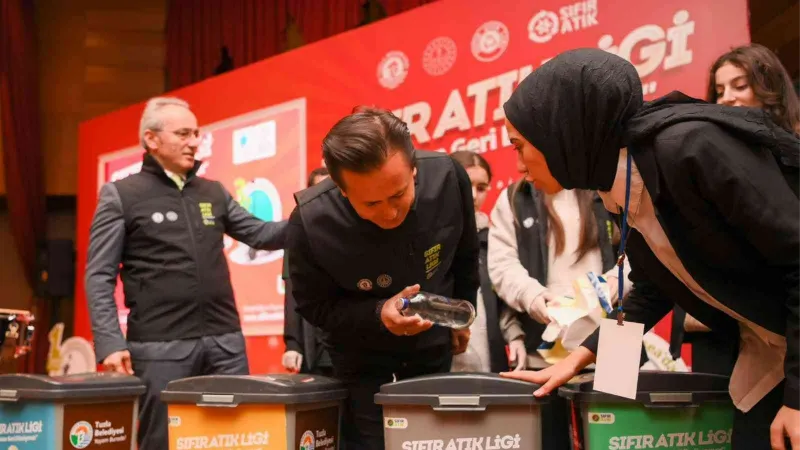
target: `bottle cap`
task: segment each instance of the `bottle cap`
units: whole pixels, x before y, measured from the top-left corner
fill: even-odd
[[[402,311],[408,308],[410,304],[410,300],[408,298],[402,297],[404,298],[400,298],[400,305],[399,310]]]

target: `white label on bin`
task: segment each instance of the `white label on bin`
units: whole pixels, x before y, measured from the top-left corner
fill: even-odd
[[[179,427],[181,424],[181,417],[179,416],[170,416],[169,419],[169,426],[172,427]]]
[[[408,420],[404,418],[385,418],[384,420],[385,428],[390,429],[406,429],[408,426]]]
[[[589,423],[594,424],[611,424],[615,423],[615,417],[613,413],[591,412],[591,410],[588,414]]]

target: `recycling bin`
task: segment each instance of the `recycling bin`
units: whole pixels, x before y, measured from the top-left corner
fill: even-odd
[[[79,449],[132,450],[136,444],[138,405],[139,396],[145,392],[145,386],[137,377],[109,372],[102,372],[51,377],[31,374],[16,374],[0,375],[0,450],[56,450]]]
[[[482,373],[450,373],[417,377],[383,385],[375,397],[375,402],[383,407],[385,450],[472,449],[504,449],[541,450],[542,444],[541,410],[548,398],[538,399],[532,395],[538,386],[530,383],[502,378],[498,374]]]
[[[558,394],[569,400],[571,415],[571,434],[574,450],[585,449],[606,449],[610,450],[644,448],[673,449],[700,449],[727,450],[731,448],[730,444],[734,417],[734,408],[728,392],[729,377],[714,374],[640,371],[636,400],[593,391],[593,374],[579,375],[560,388]]]
[[[341,406],[348,394],[339,381],[331,378],[299,374],[274,374],[270,375],[211,375],[186,378],[170,382],[161,394],[162,401],[167,404],[169,421],[169,450],[196,449],[229,449],[248,448],[306,450],[338,450],[340,438]]]

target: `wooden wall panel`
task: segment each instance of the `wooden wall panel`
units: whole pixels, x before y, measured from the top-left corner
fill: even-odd
[[[166,0],[121,0],[112,2],[95,0],[37,0],[37,18],[39,26],[39,46],[42,140],[46,163],[46,191],[48,195],[75,195],[77,167],[77,131],[80,121],[104,114],[162,93],[164,89],[164,69]]]
[[[3,145],[2,138],[0,138],[0,195],[5,195],[6,191],[5,180],[5,175],[3,163]],[[2,125],[0,122],[0,126]]]

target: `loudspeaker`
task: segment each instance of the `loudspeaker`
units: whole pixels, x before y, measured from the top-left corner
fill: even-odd
[[[36,295],[42,298],[51,297],[72,297],[74,293],[75,265],[75,253],[73,241],[68,239],[47,240],[40,248],[37,260],[37,278]]]

